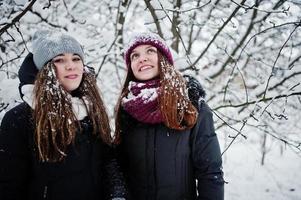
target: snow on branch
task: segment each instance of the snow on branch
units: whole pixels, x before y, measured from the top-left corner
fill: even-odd
[[[199,10],[203,9],[203,8],[211,3],[211,0],[209,0],[209,1],[200,6],[198,6],[188,9],[184,10],[178,9],[167,9],[166,7],[165,11],[176,13],[182,14],[188,12],[194,11],[195,10]],[[156,11],[163,11],[163,9],[153,9]],[[148,0],[144,0],[146,1]]]
[[[0,36],[5,32],[12,26],[22,18],[32,7],[36,1],[37,0],[33,0],[29,1],[29,2],[27,6],[25,6],[25,7],[23,11],[22,11],[12,19],[8,21],[10,21],[11,22],[7,22],[2,28],[1,26],[0,32]]]
[[[228,108],[228,107],[232,108],[236,108],[243,107],[259,103],[260,102],[264,102],[271,101],[275,99],[286,98],[292,96],[301,96],[301,90],[300,92],[296,92],[288,94],[277,95],[273,97],[265,97],[257,100],[245,102],[246,103],[236,104],[227,104],[218,106],[213,108],[213,110],[218,110],[222,108]]]
[[[268,14],[275,13],[282,13],[287,14],[289,10],[289,7],[285,9],[285,8],[281,10],[270,10],[260,9],[256,3],[252,6],[245,5],[235,2],[237,1],[232,0],[230,1],[237,5],[245,9],[246,13],[249,10],[253,9],[261,12],[270,13]]]
[[[180,38],[178,39],[181,41],[182,45],[185,50],[187,59],[190,66],[189,68],[194,71],[197,71],[197,67],[196,69],[195,65],[191,64],[192,62],[188,54],[188,51],[184,42],[180,33],[179,32],[180,28],[179,30],[178,23],[175,23],[170,17],[160,1],[158,0],[159,3],[166,16],[167,16],[172,25],[173,25],[172,30],[174,37]]]
[[[212,45],[215,40],[219,35],[221,32],[231,20],[234,17],[241,7],[242,6],[237,6],[231,14],[223,24],[214,35],[206,47],[197,58],[191,65],[191,67],[196,65],[205,54],[208,50],[211,45]],[[243,5],[246,1],[247,0],[241,0],[243,1],[239,4]]]
[[[268,76],[268,81],[267,81],[263,96],[264,99],[266,94],[266,93],[268,89],[271,78],[274,76],[274,69],[277,62],[279,58],[284,47],[290,39],[295,31],[296,31],[297,28],[300,27],[301,23],[297,23],[299,24],[296,24],[294,28],[289,35],[287,39],[281,47],[275,60],[273,64],[271,72],[269,78]]]

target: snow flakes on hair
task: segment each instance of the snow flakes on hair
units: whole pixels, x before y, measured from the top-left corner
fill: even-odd
[[[59,100],[64,97],[68,98],[67,101],[70,100],[69,94],[63,89],[58,80],[56,74],[54,65],[51,61],[49,64],[48,63],[45,70],[45,74],[47,74],[45,77],[46,81],[45,88],[44,87],[46,95],[43,97],[49,98],[50,96],[54,99],[53,103],[58,103],[62,102],[60,101]],[[52,105],[57,107],[60,105]],[[45,102],[46,101],[42,100],[43,101]]]
[[[162,79],[163,84],[161,85],[164,85],[163,92],[168,93],[173,93],[171,94],[175,96],[175,99],[179,99],[179,101],[177,105],[179,111],[183,112],[183,111],[187,109],[188,101],[189,100],[186,89],[186,82],[181,79],[182,76],[180,74],[175,68],[173,65],[169,64],[165,58],[161,57],[163,59],[160,59],[160,64],[163,76]]]
[[[63,159],[66,155],[67,146],[73,141],[76,127],[75,123],[76,118],[72,110],[71,100],[71,95],[62,87],[57,79],[54,64],[50,62],[39,72],[35,86],[34,92],[35,94],[34,102],[35,106],[34,113],[36,126],[35,139],[38,149],[39,157],[41,161],[58,161]]]
[[[176,70],[174,66],[168,62],[166,58],[159,53],[159,57],[161,72],[161,92],[160,99],[161,111],[164,121],[165,125],[170,128],[178,130],[182,130],[187,128],[191,128],[196,122],[196,118],[198,114],[196,109],[191,103],[189,99],[185,80],[180,73]]]
[[[136,34],[132,37],[127,45],[124,49],[124,57],[127,67],[131,66],[130,65],[130,55],[131,53],[137,46],[142,45],[151,45],[157,48],[166,58],[170,64],[173,64],[173,58],[171,52],[169,48],[163,39],[158,35],[153,33],[145,32],[144,33],[140,33]]]

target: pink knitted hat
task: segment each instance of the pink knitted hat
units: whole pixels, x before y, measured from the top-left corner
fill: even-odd
[[[143,32],[145,33],[139,33],[134,35],[130,40],[128,44],[124,49],[124,57],[127,67],[131,66],[130,65],[130,55],[131,53],[137,46],[147,44],[147,45],[151,45],[157,48],[166,58],[170,63],[171,64],[173,65],[173,58],[171,52],[169,48],[165,42],[159,35],[153,33],[147,32]]]

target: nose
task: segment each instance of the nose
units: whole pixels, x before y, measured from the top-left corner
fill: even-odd
[[[143,62],[148,60],[148,58],[146,54],[141,54],[139,58],[139,62]]]
[[[74,63],[71,61],[67,61],[65,67],[66,70],[73,70],[75,67]]]

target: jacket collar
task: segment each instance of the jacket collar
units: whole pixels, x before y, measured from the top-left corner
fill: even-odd
[[[88,102],[84,97],[82,99],[77,97],[70,97],[73,111],[77,119],[77,120],[81,120],[85,118],[88,114],[87,108]],[[33,110],[35,109],[34,100],[34,92],[33,94],[34,85],[32,84],[28,84],[21,86],[20,91],[22,92],[23,96],[23,101],[27,103]]]

